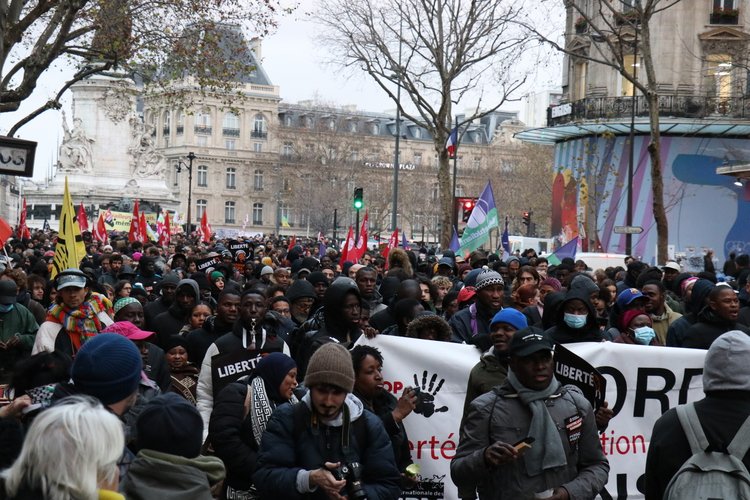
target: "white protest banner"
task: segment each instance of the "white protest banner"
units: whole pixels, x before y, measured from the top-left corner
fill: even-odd
[[[382,335],[370,340],[360,337],[358,344],[372,345],[380,350],[384,358],[383,375],[386,389],[398,398],[405,388],[419,386],[425,404],[421,414],[414,412],[405,419],[404,423],[410,443],[412,458],[421,468],[421,490],[403,498],[434,499],[457,499],[457,490],[450,478],[449,466],[459,442],[459,431],[469,374],[472,367],[478,362],[480,354],[475,346]]]
[[[605,500],[618,498],[639,499],[644,497],[637,484],[642,484],[650,433],[656,420],[669,408],[702,398],[702,370],[706,351],[687,349],[605,343],[566,344],[567,348],[596,367],[607,380],[606,400],[616,413],[605,432],[600,434],[602,447],[610,462],[609,482],[600,496]],[[472,346],[388,336],[379,336],[371,340],[360,339],[359,343],[372,345],[380,350],[384,359],[383,375],[386,389],[398,397],[405,387],[419,385],[422,393],[429,393],[426,411],[421,414],[414,413],[404,420],[412,451],[412,460],[420,465],[424,491],[404,498],[434,498],[457,499],[457,491],[450,478],[449,465],[459,439],[459,429],[469,372],[479,359],[479,352]]]
[[[601,496],[604,500],[617,499],[643,499],[643,475],[645,471],[646,456],[654,423],[667,409],[703,398],[702,377],[705,350],[606,343],[565,344],[567,348],[594,366],[607,379],[606,400],[615,413],[605,432],[600,434],[600,441],[610,464],[609,481]]]

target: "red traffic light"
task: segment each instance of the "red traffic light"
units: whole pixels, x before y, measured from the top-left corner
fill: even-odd
[[[474,204],[474,202],[470,200],[468,200],[464,202],[463,206],[465,210],[467,210],[473,208]]]

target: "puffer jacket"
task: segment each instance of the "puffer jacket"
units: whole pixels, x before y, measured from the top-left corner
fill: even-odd
[[[122,490],[128,500],[179,500],[183,499],[200,500],[213,500],[212,488],[224,478],[225,473],[224,466],[219,458],[208,456],[200,456],[190,459],[175,455],[145,449],[140,451],[130,467],[122,485]]]
[[[601,447],[592,408],[579,389],[573,386],[564,386],[546,400],[546,407],[560,432],[560,436],[567,458],[567,464],[534,476],[527,475],[523,454],[518,460],[495,468],[489,468],[484,459],[484,452],[487,446],[496,441],[514,444],[528,435],[531,418],[530,409],[521,402],[515,391],[507,381],[503,385],[478,398],[471,403],[468,415],[462,425],[460,442],[454,458],[451,463],[451,477],[462,492],[476,487],[480,499],[502,500],[507,499],[519,500],[532,499],[535,493],[562,486],[568,491],[571,499],[593,499],[608,481],[609,465]],[[572,448],[566,428],[566,420],[577,415],[584,419],[579,429],[580,437]]]
[[[341,423],[326,425],[321,423],[314,431],[311,427],[310,418],[306,419],[307,424],[298,437],[294,433],[295,406],[282,404],[272,415],[263,437],[258,457],[258,467],[252,479],[262,498],[291,500],[304,498],[317,499],[326,499],[328,495],[320,488],[313,492],[300,492],[299,485],[301,481],[307,487],[308,478],[306,472],[319,468],[325,462],[346,462],[341,446]],[[363,488],[369,500],[397,499],[400,494],[399,473],[396,467],[392,445],[381,421],[376,415],[364,409],[362,403],[350,393],[344,403],[349,407],[352,423],[360,418],[365,419],[367,443],[359,443],[351,431],[350,455],[361,464]],[[299,404],[310,406],[309,394]]]
[[[497,356],[494,346],[481,356],[480,360],[471,370],[468,381],[463,414],[465,419],[468,412],[470,403],[478,397],[490,391],[495,387],[505,382],[508,372],[508,368],[507,363],[503,364]]]

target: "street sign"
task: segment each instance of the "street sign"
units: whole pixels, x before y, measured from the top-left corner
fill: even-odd
[[[639,234],[643,232],[643,228],[639,226],[614,226],[614,234]]]

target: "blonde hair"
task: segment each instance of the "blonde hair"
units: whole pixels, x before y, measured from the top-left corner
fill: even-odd
[[[41,491],[45,498],[51,500],[95,500],[99,497],[97,491],[99,482],[113,483],[117,474],[117,462],[122,454],[124,443],[124,433],[121,421],[94,399],[86,396],[72,396],[42,412],[33,422],[25,438],[21,453],[12,466],[0,474],[5,481],[6,494],[14,497],[22,487]]]

